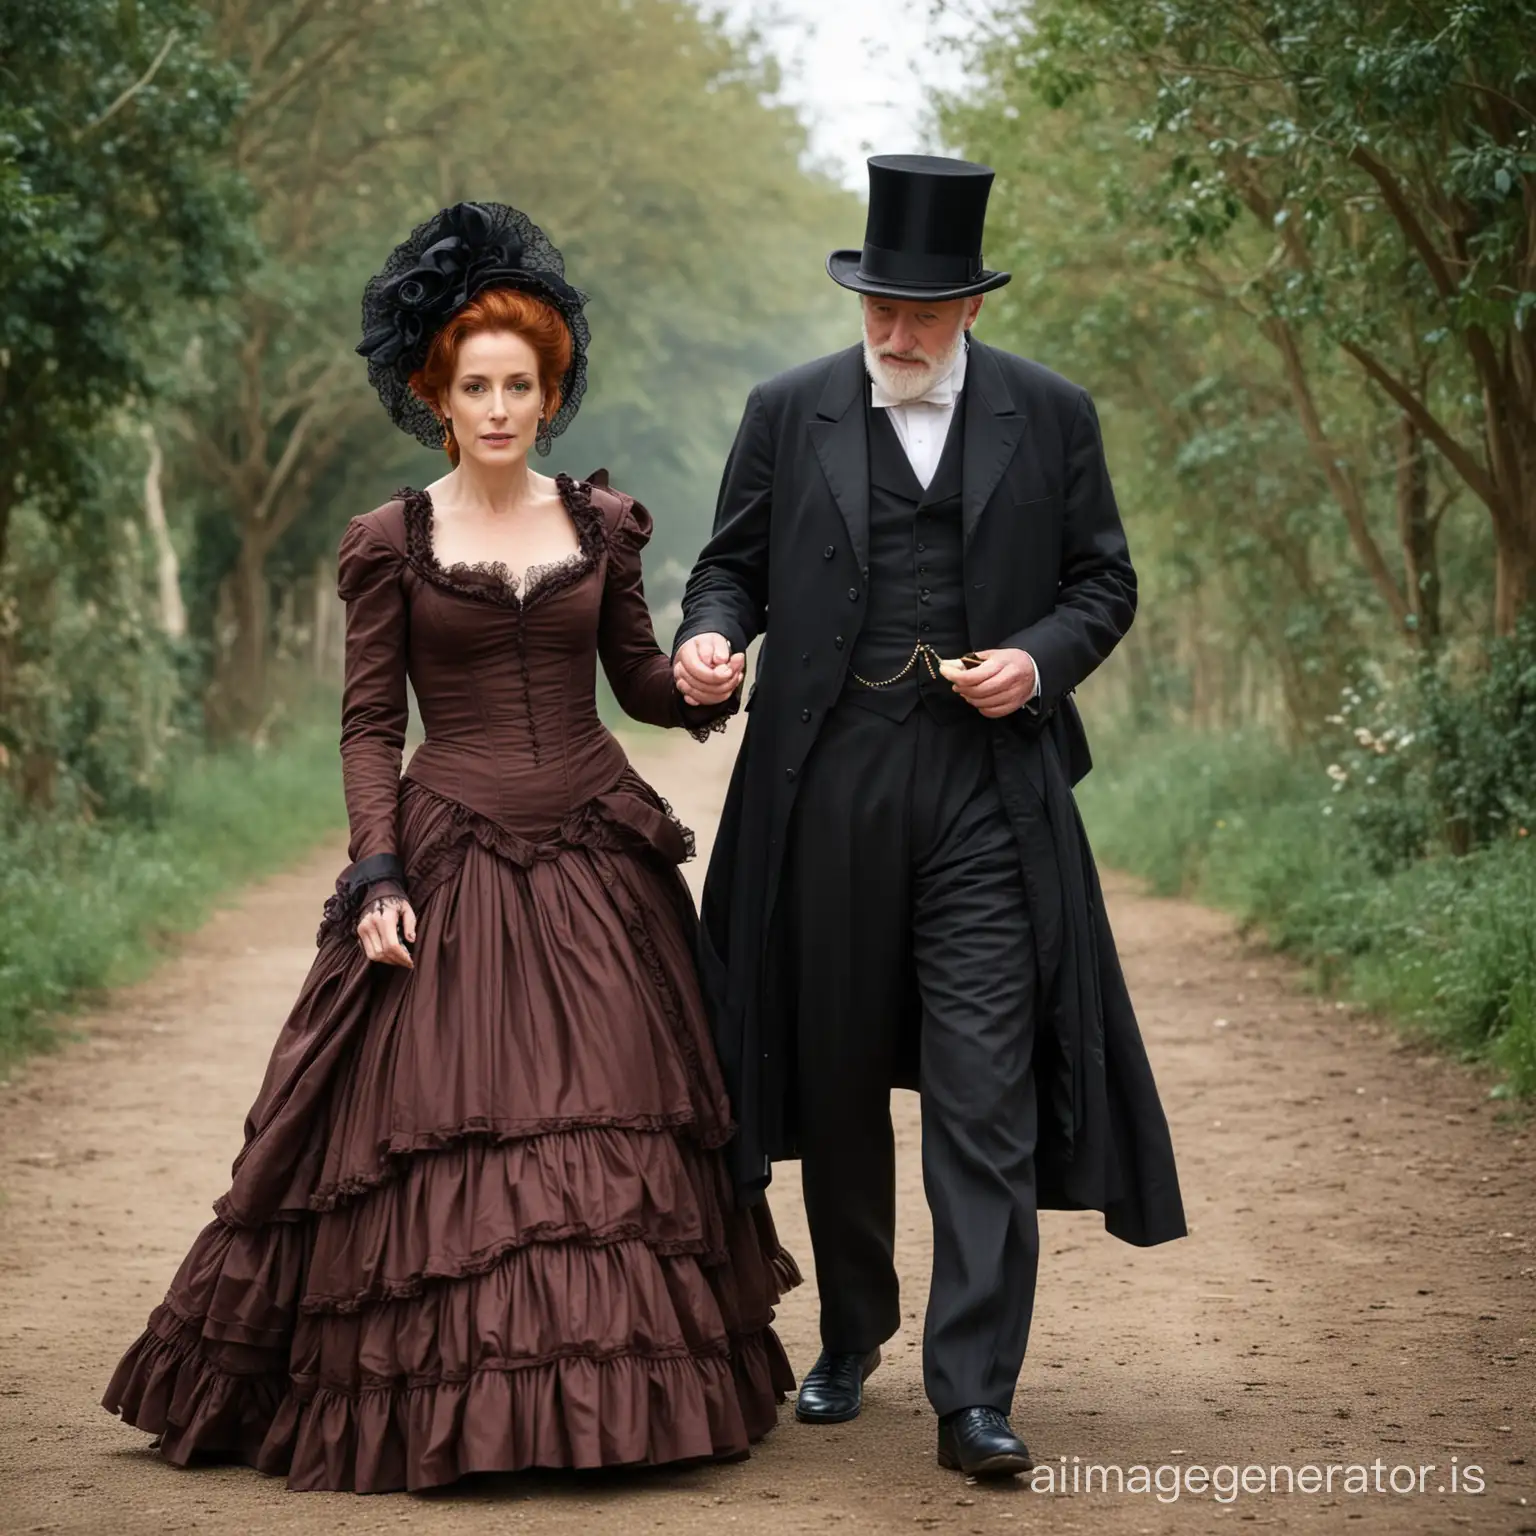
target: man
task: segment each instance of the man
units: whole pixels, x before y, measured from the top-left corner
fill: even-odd
[[[803,1381],[796,1412],[804,1422],[844,1422],[859,1414],[863,1384],[901,1320],[895,1269],[891,1086],[919,1088],[934,1258],[922,1356],[942,1464],[980,1475],[1019,1473],[1033,1464],[1007,1419],[1028,1339],[1038,1258],[1037,1207],[1101,1210],[1111,1233],[1142,1246],[1184,1235],[1185,1224],[1168,1131],[1124,984],[1071,789],[1089,764],[1072,690],[1107,657],[1133,621],[1136,584],[1089,395],[1058,375],[971,338],[986,293],[1009,280],[980,259],[991,169],[950,158],[874,157],[865,246],[828,256],[829,275],[862,297],[864,342],[754,388],[724,474],[714,529],[686,588],[673,662],[687,701],[718,705],[739,687],[747,645],[763,633],[747,728],[710,864],[702,907],[701,969],[740,1128],[734,1147],[739,1182],[760,1190],[774,1160],[799,1156],[821,1304],[822,1355]]]

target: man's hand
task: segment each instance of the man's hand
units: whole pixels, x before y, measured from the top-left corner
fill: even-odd
[[[725,702],[738,687],[744,672],[745,660],[743,652],[732,654],[727,640],[718,634],[706,633],[691,638],[678,651],[674,665],[676,685],[689,705],[710,706]]]
[[[406,968],[415,968],[404,942],[414,943],[416,936],[416,917],[408,901],[401,897],[384,897],[370,903],[356,930],[360,942],[369,960]],[[403,922],[403,943],[400,931]]]
[[[1034,665],[1028,654],[1015,648],[977,651],[982,660],[980,665],[967,669],[944,666],[944,675],[950,679],[957,693],[987,718],[999,718],[1015,712],[1032,699],[1036,682]]]

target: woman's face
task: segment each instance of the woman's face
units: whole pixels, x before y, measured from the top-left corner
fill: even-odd
[[[485,332],[470,336],[459,346],[455,379],[443,404],[462,456],[488,467],[503,467],[525,458],[534,444],[543,401],[536,353],[524,338],[512,332]]]

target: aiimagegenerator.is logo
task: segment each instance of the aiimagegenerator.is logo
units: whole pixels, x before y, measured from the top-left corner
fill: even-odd
[[[1453,1457],[1448,1464],[1389,1464],[1379,1457],[1369,1463],[1235,1464],[1174,1463],[1121,1465],[1093,1462],[1063,1455],[1057,1461],[1038,1464],[1030,1475],[1031,1490],[1049,1495],[1110,1494],[1152,1497],[1167,1504],[1186,1496],[1230,1504],[1241,1496],[1288,1495],[1480,1495],[1487,1487],[1482,1467]]]

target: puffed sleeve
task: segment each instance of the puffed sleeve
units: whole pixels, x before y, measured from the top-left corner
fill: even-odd
[[[403,561],[398,551],[364,519],[353,519],[344,534],[339,551],[338,593],[346,604],[344,685],[340,750],[350,831],[349,856],[353,862],[342,878],[357,905],[378,896],[403,893],[403,870],[397,842],[397,812],[401,765],[408,718],[406,661],[407,645],[407,608],[401,580]]]
[[[599,630],[599,652],[605,672],[621,707],[633,719],[663,727],[685,727],[703,741],[739,708],[739,690],[719,706],[697,707],[687,705],[677,690],[670,657],[659,648],[643,589],[641,552],[650,539],[654,524],[645,506],[629,500],[610,537],[606,581]]]

